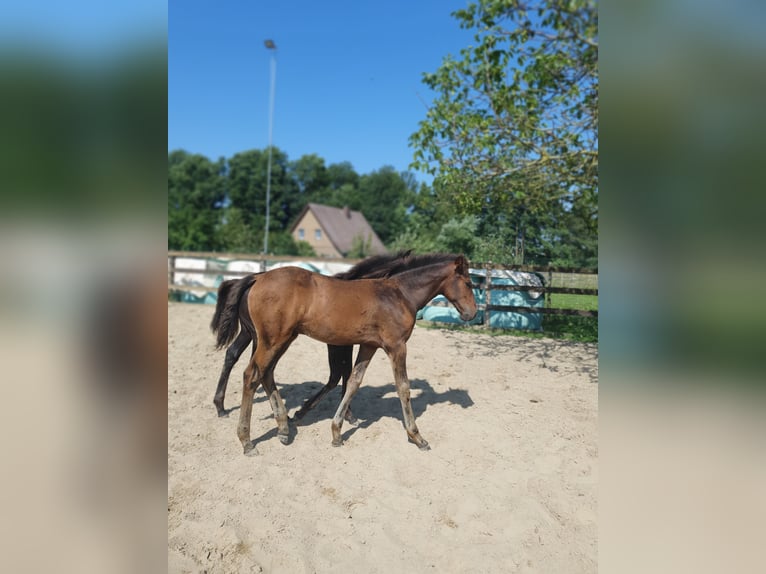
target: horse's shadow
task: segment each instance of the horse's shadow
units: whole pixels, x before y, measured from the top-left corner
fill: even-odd
[[[402,421],[403,417],[400,401],[394,383],[375,387],[362,385],[357,391],[350,405],[351,410],[359,422],[353,426],[345,423],[347,430],[342,435],[343,440],[349,439],[357,429],[367,428],[384,417],[390,417]],[[416,418],[420,417],[430,406],[442,403],[456,404],[463,408],[470,408],[474,403],[467,391],[460,389],[450,389],[438,393],[426,379],[411,379],[410,386],[412,391],[411,406]],[[337,386],[315,408],[310,411],[297,423],[291,418],[291,436],[297,432],[297,428],[308,426],[324,420],[333,419],[341,398],[341,385]],[[288,412],[298,409],[322,387],[322,382],[308,381],[303,383],[281,386],[280,392]],[[261,440],[267,438],[266,434]]]
[[[345,422],[347,429],[342,435],[342,439],[347,441],[358,429],[367,428],[384,417],[388,417],[403,421],[401,405],[394,383],[375,387],[362,385],[357,391],[351,403],[350,408],[359,421],[354,425]],[[293,441],[300,428],[333,418],[341,398],[341,384],[329,392],[318,405],[297,422],[291,417],[302,405],[322,388],[323,383],[316,381],[307,381],[302,383],[282,385],[277,385],[288,413],[292,413],[290,419],[288,444]],[[462,389],[450,389],[438,393],[426,379],[410,379],[410,387],[412,392],[411,405],[414,414],[417,419],[432,405],[443,403],[455,404],[463,408],[470,408],[474,403],[467,391]],[[273,419],[273,414],[269,405],[269,400],[260,388],[252,403],[266,409],[264,413],[258,413],[261,420]],[[275,438],[278,428],[274,427],[250,442],[254,445]],[[239,404],[227,409],[227,414],[240,409]]]

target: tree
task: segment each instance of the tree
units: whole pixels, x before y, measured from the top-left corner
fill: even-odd
[[[451,219],[443,225],[436,239],[438,245],[440,249],[446,252],[467,254],[469,258],[472,258],[474,247],[476,243],[477,219],[473,216],[467,216],[460,219]]]
[[[307,256],[312,256],[316,255],[312,247],[306,241],[295,241],[293,237],[286,231],[272,232],[269,235],[269,252],[274,255]]]
[[[229,160],[228,183],[227,193],[232,206],[241,210],[243,223],[256,232],[264,233],[268,163],[268,150],[250,150],[236,154]],[[277,148],[273,148],[270,193],[270,230],[282,231],[292,222],[300,208],[298,185],[290,173],[287,155]]]
[[[360,209],[383,243],[388,243],[404,230],[406,225],[406,213],[408,208],[414,200],[414,190],[410,186],[414,185],[414,180],[396,172],[392,166],[384,166],[383,168],[361,177],[359,184],[359,196],[357,205],[348,204],[352,209]]]
[[[352,240],[352,245],[349,251],[345,256],[349,258],[365,258],[371,254],[372,235],[371,234],[366,237],[359,235],[354,236]]]
[[[359,179],[360,177],[354,169],[350,162],[341,162],[336,164],[331,164],[327,169],[327,173],[329,184],[332,190],[340,189],[344,185],[350,185],[353,187],[358,187]]]
[[[349,162],[343,162],[324,167],[324,161],[318,158],[321,163],[321,168],[315,160],[311,164],[305,160],[296,176],[305,180],[307,172],[313,185],[307,185],[307,201],[328,205],[341,207],[347,205],[356,209],[359,202],[358,191],[360,177]],[[307,157],[317,157],[315,156],[304,156],[301,160]]]
[[[414,167],[434,174],[434,188],[445,203],[453,204],[458,215],[495,216],[504,215],[503,226],[521,236],[534,238],[539,229],[531,227],[531,222],[552,227],[566,219],[561,210],[588,216],[580,230],[595,234],[597,230],[598,152],[597,10],[595,0],[481,0],[453,13],[462,28],[475,29],[475,44],[461,51],[459,60],[447,56],[436,72],[424,74],[424,83],[435,92],[434,102],[410,140],[414,150]],[[553,252],[565,238],[560,235],[548,245],[549,259],[556,256]],[[580,259],[590,257],[593,253],[582,253]]]
[[[223,251],[242,253],[258,252],[262,251],[263,243],[263,237],[262,228],[258,231],[246,223],[246,219],[241,209],[234,207],[229,207],[224,210],[221,222],[216,231],[216,238]]]
[[[225,198],[224,175],[224,161],[213,162],[201,155],[188,153],[182,150],[176,150],[168,154],[168,249],[207,251],[220,248],[215,236],[215,231],[220,222],[221,210]]]
[[[262,233],[265,222],[265,199],[267,168],[267,156],[262,150],[249,150],[233,155],[228,161],[227,188],[227,195],[231,205],[239,211],[239,216],[244,226],[258,228]]]
[[[296,161],[290,163],[290,172],[296,184],[298,195],[295,199],[295,206],[299,212],[308,202],[324,203],[326,197],[330,190],[328,170],[325,165],[324,159],[315,154],[309,154],[303,156]]]

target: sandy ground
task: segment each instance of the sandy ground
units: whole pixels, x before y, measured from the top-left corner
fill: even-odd
[[[226,408],[237,407],[228,418],[217,418],[212,399],[225,352],[215,350],[208,326],[213,310],[212,305],[168,304],[168,564],[170,572],[401,573],[541,572],[562,573],[597,571],[598,399],[597,346],[416,327],[408,344],[408,370],[412,387],[412,404],[421,433],[433,449],[424,453],[408,441],[388,359],[378,351],[351,406],[362,423],[356,428],[344,423],[342,448],[331,447],[330,421],[340,398],[339,386],[297,427],[291,445],[280,444],[268,399],[258,391],[253,409],[252,436],[261,455],[245,458],[236,434],[245,355],[233,371],[226,399]],[[299,336],[277,366],[275,377],[290,415],[325,382],[329,372],[324,344]]]

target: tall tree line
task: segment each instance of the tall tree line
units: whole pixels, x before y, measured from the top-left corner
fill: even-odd
[[[551,213],[546,217],[527,216],[525,228],[520,230],[512,212],[494,211],[488,206],[477,214],[461,212],[440,188],[437,179],[432,186],[417,182],[412,172],[400,173],[388,166],[367,174],[359,175],[348,162],[328,165],[316,154],[306,155],[292,162],[281,149],[273,148],[270,211],[269,252],[280,255],[314,255],[308,244],[294,241],[288,230],[305,205],[312,202],[339,207],[348,206],[363,213],[382,240],[391,249],[412,249],[416,252],[446,251],[464,253],[474,261],[518,262],[522,233],[526,250],[523,262],[595,266],[597,233],[593,230],[575,223],[588,218],[571,215],[568,221],[558,221]],[[168,248],[176,250],[261,253],[263,246],[266,200],[267,149],[241,152],[228,159],[212,160],[202,155],[176,150],[168,153]],[[364,244],[348,256],[364,257]],[[584,208],[576,200],[569,210],[575,212]]]
[[[202,155],[175,149],[168,156],[168,249],[243,252],[262,252],[265,222],[268,149],[239,152],[230,158],[214,161]],[[295,161],[290,161],[286,153],[275,147],[272,151],[272,165],[269,210],[269,251],[275,254],[311,254],[309,245],[294,242],[289,233],[289,228],[307,203],[312,202],[338,207],[346,206],[361,211],[384,243],[391,243],[407,226],[408,209],[413,205],[416,192],[414,179],[409,173],[400,174],[387,165],[366,175],[359,175],[348,162],[326,165],[324,159],[315,154],[305,155]],[[351,254],[361,257],[365,252]]]

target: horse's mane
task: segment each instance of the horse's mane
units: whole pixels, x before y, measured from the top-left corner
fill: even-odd
[[[462,255],[458,254],[438,253],[432,253],[430,254],[417,255],[409,258],[399,273],[423,267],[430,265],[441,264],[454,261]]]
[[[358,263],[348,270],[344,272],[334,275],[334,277],[346,280],[352,280],[364,278],[384,278],[396,272],[410,256],[412,250],[407,250],[391,254],[376,255],[369,257]]]
[[[405,285],[420,281],[426,277],[430,277],[432,273],[438,274],[445,266],[462,259],[464,264],[462,272],[467,273],[467,261],[463,255],[457,254],[432,253],[413,257],[404,264],[395,274],[395,279]]]
[[[376,255],[363,260],[347,271],[334,276],[346,280],[392,277],[391,276],[430,265],[442,264],[456,260],[461,255],[457,254],[434,253],[419,255],[411,255],[411,250],[400,251],[395,254]]]

